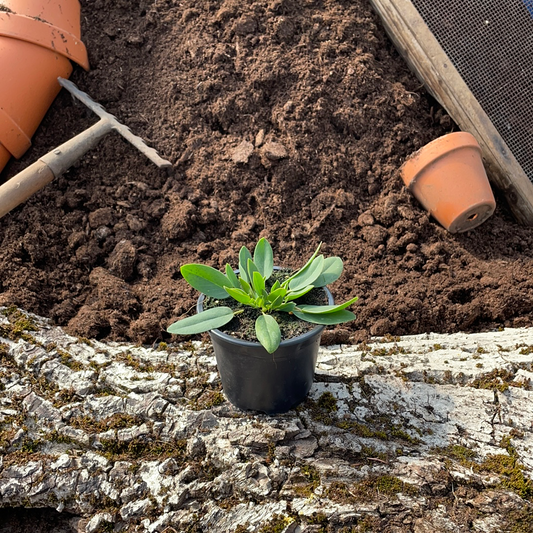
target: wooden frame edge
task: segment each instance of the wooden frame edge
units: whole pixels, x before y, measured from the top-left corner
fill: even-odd
[[[519,222],[533,227],[533,185],[479,103],[410,0],[370,0],[371,5],[380,17],[389,36],[402,56],[431,94],[437,99],[463,131],[467,131],[476,137],[481,147],[489,177],[496,187],[503,192],[513,213]]]

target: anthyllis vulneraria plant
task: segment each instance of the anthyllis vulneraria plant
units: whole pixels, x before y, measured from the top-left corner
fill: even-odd
[[[244,245],[239,252],[239,273],[235,273],[228,263],[225,268],[225,274],[207,265],[195,264],[185,264],[179,269],[185,280],[194,288],[206,295],[218,300],[232,298],[243,305],[255,308],[261,311],[255,323],[255,330],[258,341],[270,353],[275,352],[281,341],[280,327],[271,312],[284,312],[292,314],[300,319],[314,324],[329,325],[347,322],[354,319],[355,314],[345,309],[358,300],[357,296],[340,305],[311,305],[299,304],[294,301],[316,288],[324,287],[338,279],[343,271],[343,261],[338,257],[327,257],[319,254],[321,243],[304,266],[281,283],[277,280],[268,289],[267,282],[274,270],[273,253],[270,243],[262,237],[255,247],[253,256]],[[168,327],[168,333],[183,335],[195,334],[222,327],[243,310],[222,306],[218,306],[181,320]]]

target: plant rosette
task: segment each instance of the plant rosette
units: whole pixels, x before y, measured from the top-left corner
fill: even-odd
[[[198,303],[198,314],[178,321],[167,328],[168,333],[180,335],[196,334],[208,331],[212,341],[224,391],[229,400],[238,407],[272,413],[287,411],[302,401],[311,388],[321,334],[325,326],[352,321],[356,316],[346,308],[357,301],[357,296],[342,304],[334,305],[332,296],[326,286],[339,278],[343,270],[343,261],[338,257],[325,257],[319,254],[321,244],[301,269],[282,278],[276,279],[271,244],[264,238],[259,240],[252,255],[246,247],[242,247],[239,254],[239,270],[235,271],[227,263],[225,274],[209,266],[198,264],[183,265],[180,270],[185,280],[202,294]],[[254,329],[257,342],[239,339],[219,330],[248,309],[255,309],[257,316]],[[282,321],[284,314],[310,324],[312,329],[303,334],[284,339],[278,321]],[[303,303],[307,294],[320,287],[325,292],[328,304],[318,305]],[[216,305],[204,310],[204,297],[214,300]],[[218,304],[229,298],[233,307]]]

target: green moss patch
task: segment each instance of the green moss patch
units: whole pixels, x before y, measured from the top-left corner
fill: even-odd
[[[0,325],[0,337],[6,338],[15,341],[22,339],[34,343],[35,339],[27,332],[36,331],[39,329],[36,324],[35,320],[24,313],[17,308],[13,306],[2,311],[2,314],[8,319],[9,325]]]
[[[330,391],[326,391],[316,401],[308,397],[306,401],[305,406],[309,411],[312,419],[325,425],[332,425],[336,422],[336,417],[334,414],[337,410],[337,400]]]
[[[341,420],[336,423],[336,426],[340,428],[348,431],[360,437],[367,438],[375,438],[381,440],[388,440],[389,437],[385,431],[372,428],[369,426],[356,421],[348,420]]]
[[[64,365],[68,367],[74,371],[80,371],[85,369],[84,365],[80,362],[74,359],[72,355],[65,351],[55,348],[60,357],[59,361]]]
[[[510,384],[514,379],[514,372],[511,372],[505,369],[495,369],[492,371],[482,375],[474,379],[470,384],[471,387],[478,389],[485,389],[496,390],[503,392],[507,390]]]
[[[470,449],[460,445],[450,445],[450,446],[436,450],[439,453],[451,458],[457,461],[464,466],[471,466],[473,460],[477,457],[477,453]]]
[[[455,445],[442,449],[435,450],[436,452],[456,461],[463,466],[481,474],[496,474],[501,479],[496,488],[511,490],[526,500],[533,501],[533,481],[524,475],[525,467],[519,462],[519,458],[515,448],[512,444],[512,434],[502,438],[500,446],[506,450],[508,454],[493,454],[489,455],[481,462],[476,462],[477,455],[474,451],[459,445]]]
[[[4,343],[0,343],[0,365],[5,366],[10,368],[14,368],[17,366],[14,358],[9,353],[9,349],[8,345]]]
[[[192,405],[193,408],[199,410],[206,410],[223,404],[226,400],[221,390],[213,390],[209,389],[204,391]]]
[[[121,442],[114,440],[102,440],[101,443],[104,455],[110,460],[134,460],[141,459],[147,461],[156,459],[163,460],[169,458],[173,458],[177,460],[178,464],[185,461],[186,440],[179,440],[167,442],[159,441],[153,441],[137,438],[127,442]]]
[[[413,485],[404,482],[395,476],[389,475],[371,476],[357,483],[350,485],[338,482],[332,483],[327,490],[327,495],[332,501],[343,504],[355,504],[359,502],[374,500],[380,496],[391,497],[395,496],[400,493],[415,496],[419,494],[419,489]]]
[[[142,424],[143,420],[140,416],[123,413],[118,413],[98,421],[92,417],[87,415],[82,417],[76,417],[69,420],[69,425],[75,428],[84,430],[89,433],[99,433],[115,429],[121,429],[138,426]]]
[[[507,518],[507,522],[505,531],[509,533],[531,533],[533,530],[533,509],[529,506],[524,506],[524,508],[519,511],[514,511],[509,514]]]
[[[501,480],[500,487],[511,490],[523,498],[528,500],[533,501],[533,481],[524,475],[524,467],[519,461],[518,455],[514,446],[512,445],[510,436],[505,436],[499,444],[507,451],[508,455],[502,454],[489,455],[483,462],[476,467],[477,470],[491,472],[499,475]]]
[[[380,357],[384,357],[407,353],[403,347],[400,347],[395,344],[393,347],[388,348],[384,347],[376,348],[371,351],[370,355]]]
[[[419,491],[415,486],[404,482],[395,476],[387,475],[370,477],[354,485],[352,489],[355,494],[366,498],[369,494],[376,496],[380,495],[393,496],[402,493],[412,495],[418,495]]]
[[[258,529],[258,533],[282,533],[294,520],[290,517],[279,515],[273,515],[273,518],[269,522]]]

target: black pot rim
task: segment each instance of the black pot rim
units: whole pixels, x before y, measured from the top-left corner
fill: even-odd
[[[281,341],[280,347],[286,347],[299,344],[311,337],[320,333],[325,329],[325,325],[319,325],[301,335]],[[211,329],[209,333],[227,341],[229,341],[241,346],[261,346],[259,342],[253,341],[242,340],[227,334],[218,329]],[[197,312],[199,313],[203,311],[203,302],[205,298],[206,294],[201,294],[197,301]],[[329,305],[334,305],[334,299],[332,294],[327,287],[321,287],[326,293]]]

